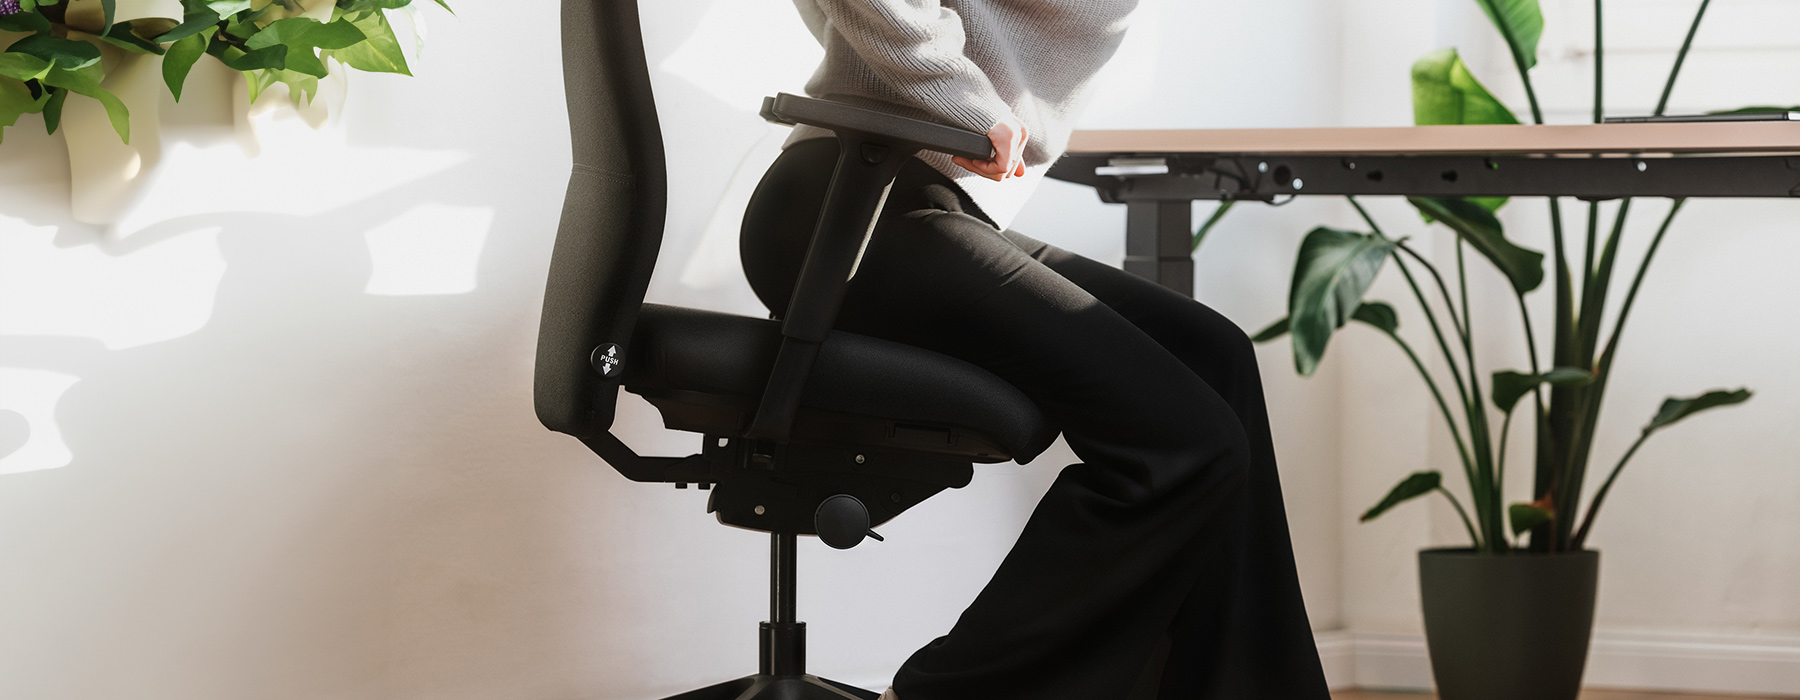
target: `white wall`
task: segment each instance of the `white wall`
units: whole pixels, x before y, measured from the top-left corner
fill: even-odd
[[[228,75],[198,70],[183,105],[164,100],[164,148],[148,191],[117,226],[85,226],[69,219],[62,142],[27,117],[0,148],[0,451],[22,444],[0,467],[53,467],[0,475],[0,695],[11,698],[649,698],[754,670],[754,623],[765,615],[765,538],[712,523],[701,493],[627,483],[572,440],[544,431],[530,414],[529,377],[539,297],[568,162],[552,1],[459,4],[456,19],[432,12],[431,42],[412,79],[356,74],[338,129],[276,138],[257,159],[244,157],[230,128]],[[1797,342],[1777,307],[1794,243],[1791,202],[1691,204],[1639,304],[1599,453],[1610,455],[1662,395],[1744,383],[1761,392],[1752,403],[1658,436],[1621,485],[1595,538],[1606,553],[1602,625],[1724,634],[1799,634],[1796,485],[1793,440],[1782,433],[1800,377],[1781,363]],[[1471,25],[1461,2],[1287,0],[1254,4],[1150,2],[1084,125],[1112,128],[1406,123],[1406,66]],[[1360,527],[1352,519],[1399,476],[1449,455],[1417,384],[1387,346],[1349,334],[1315,379],[1298,380],[1282,347],[1262,354],[1301,573],[1315,629],[1407,635],[1418,630],[1411,552],[1457,535],[1445,514],[1414,506]],[[654,300],[753,314],[760,311],[735,265],[734,216],[781,135],[753,117],[754,97],[801,82],[814,53],[783,0],[668,0],[645,4],[646,32],[675,179]],[[811,623],[813,669],[842,679],[877,685],[916,647],[945,630],[991,572],[1056,469],[1073,458],[1061,446],[1027,466],[984,466],[970,487],[940,495],[883,529],[888,541],[844,552],[804,546],[801,615]],[[1340,204],[1304,200],[1279,209],[1240,206],[1201,249],[1198,296],[1251,330],[1281,315],[1294,248],[1314,223],[1355,224]],[[1015,228],[1105,261],[1120,259],[1123,212],[1072,186],[1047,182]],[[1742,50],[1698,54],[1678,95],[1696,108],[1800,97],[1769,70],[1740,80]],[[649,407],[628,398],[620,420],[641,452],[692,450],[692,439],[660,430]],[[1492,86],[1505,87],[1491,48],[1465,52]],[[1715,2],[1720,38],[1729,13],[1771,11],[1772,3]],[[1526,241],[1542,227],[1523,202],[1508,217]],[[539,27],[531,41],[498,38],[491,27]],[[1384,220],[1411,223],[1403,204],[1374,202]]]

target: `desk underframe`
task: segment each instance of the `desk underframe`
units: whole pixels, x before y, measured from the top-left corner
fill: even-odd
[[[1591,201],[1635,197],[1800,197],[1800,155],[1689,154],[1656,156],[1609,154],[1588,157],[1525,155],[1326,155],[1233,153],[1085,153],[1066,154],[1050,171],[1050,177],[1094,187],[1103,201],[1127,205],[1126,270],[1192,297],[1193,289],[1191,202],[1201,200],[1274,202],[1286,197],[1330,195],[1441,197],[1525,196],[1568,197]],[[1123,163],[1132,174],[1100,175],[1094,171]]]

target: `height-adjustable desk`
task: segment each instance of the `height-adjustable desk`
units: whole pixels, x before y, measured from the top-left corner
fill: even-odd
[[[1800,122],[1743,122],[1574,125],[1510,125],[1347,128],[1076,131],[1064,157],[1048,172],[1052,178],[1093,186],[1103,201],[1128,205],[1125,269],[1191,296],[1193,285],[1191,201],[1197,200],[1256,200],[1270,202],[1296,195],[1391,195],[1437,197],[1506,196],[1563,196],[1591,200],[1637,197],[1800,197]]]

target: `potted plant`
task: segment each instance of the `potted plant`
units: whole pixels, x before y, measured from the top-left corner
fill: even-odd
[[[156,112],[162,83],[178,102],[190,71],[205,55],[244,75],[249,105],[262,95],[286,92],[297,109],[309,108],[324,79],[342,75],[327,59],[358,70],[411,75],[387,11],[412,13],[415,33],[420,26],[412,0],[0,0],[0,136],[24,114],[42,114],[47,132],[65,131],[71,164],[73,210],[78,219],[95,223],[111,221],[157,154]],[[322,120],[318,114],[308,114],[313,124]]]
[[[1448,427],[1470,490],[1467,507],[1443,485],[1440,471],[1412,473],[1360,517],[1364,522],[1407,500],[1437,492],[1450,501],[1470,536],[1469,548],[1422,550],[1419,563],[1427,642],[1439,691],[1444,700],[1575,700],[1591,635],[1599,555],[1585,546],[1600,508],[1624,467],[1649,436],[1700,411],[1746,401],[1748,390],[1718,391],[1665,401],[1582,509],[1581,500],[1598,419],[1620,340],[1648,268],[1683,203],[1675,200],[1634,273],[1608,335],[1601,335],[1630,201],[1622,202],[1606,236],[1601,237],[1599,204],[1590,202],[1579,268],[1572,261],[1557,198],[1550,201],[1553,246],[1549,275],[1556,308],[1548,357],[1541,357],[1525,297],[1545,283],[1545,255],[1510,242],[1494,214],[1505,199],[1409,199],[1421,214],[1455,232],[1456,273],[1451,278],[1402,239],[1389,238],[1354,198],[1349,201],[1371,229],[1366,232],[1317,227],[1301,243],[1290,290],[1289,315],[1254,336],[1259,343],[1290,336],[1298,373],[1313,374],[1333,333],[1353,320],[1375,328],[1397,343],[1423,380]],[[1486,91],[1453,49],[1429,54],[1412,67],[1416,124],[1519,124],[1513,112]],[[1484,384],[1474,347],[1476,324],[1469,306],[1466,267],[1470,249],[1505,275],[1517,300],[1528,369],[1493,372]],[[1533,122],[1544,123],[1530,75],[1544,21],[1536,0],[1476,0],[1507,43],[1530,104]],[[1389,259],[1398,268],[1423,313],[1448,375],[1435,374],[1399,331],[1394,307],[1363,297]],[[1535,426],[1533,502],[1503,504],[1507,439],[1516,417]],[[1661,114],[1710,0],[1702,0],[1655,111]],[[1595,122],[1602,117],[1601,1],[1596,0]]]

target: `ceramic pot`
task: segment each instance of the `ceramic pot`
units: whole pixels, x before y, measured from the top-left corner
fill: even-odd
[[[1420,551],[1419,566],[1427,644],[1440,700],[1577,700],[1591,638],[1600,554],[1594,550],[1563,554],[1486,554],[1467,549],[1435,549]]]

